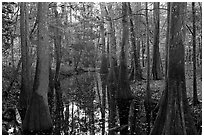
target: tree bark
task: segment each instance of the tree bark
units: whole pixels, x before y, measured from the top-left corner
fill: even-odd
[[[183,135],[188,134],[197,134],[197,133],[192,117],[190,113],[190,109],[188,105],[186,90],[184,60],[184,54],[185,26],[185,17],[186,3],[170,3],[170,13],[169,11],[170,19],[169,29],[168,56],[168,64],[166,84],[166,88],[164,93],[161,98],[161,102],[158,114],[153,128],[151,134],[168,134],[174,135],[179,134]]]
[[[30,95],[32,90],[31,79],[31,70],[29,62],[29,52],[28,35],[28,24],[27,20],[28,16],[26,3],[24,2],[23,1],[20,5],[20,11],[21,15],[20,24],[21,42],[21,53],[22,67],[21,76],[22,74],[21,83],[21,89],[19,101],[19,109],[18,109],[22,120],[24,120],[26,112],[26,110],[28,106]]]
[[[51,65],[51,60],[50,58],[49,69],[49,84],[48,97],[49,111],[50,111],[51,119],[54,119],[54,114],[56,114],[52,112],[54,112],[54,73],[52,72]],[[50,55],[51,57],[51,54]]]
[[[102,117],[101,115],[102,121],[102,135],[106,134],[105,133],[105,117],[106,101],[106,81],[108,70],[108,63],[105,51],[105,34],[104,23],[103,25],[105,14],[104,7],[103,3],[100,3],[100,7],[102,12],[101,15],[102,21],[100,26],[101,36],[102,53],[101,64],[100,72],[102,84],[102,106],[101,113]]]
[[[109,24],[108,25],[108,32],[109,36],[110,40],[109,38],[110,47],[109,50],[110,48],[109,52],[110,50],[109,54],[110,52],[109,60],[112,60],[113,62],[114,68],[118,67],[117,66],[117,58],[116,53],[117,49],[116,40],[115,32],[114,23],[113,19],[114,15],[112,8],[112,4],[110,2],[108,5],[108,11],[105,7],[106,15],[106,16],[110,17],[108,19]]]
[[[123,2],[122,5],[122,16],[123,14],[122,21],[122,29],[123,27],[122,36],[121,48],[120,63],[119,73],[118,84],[118,90],[116,98],[117,98],[117,102],[119,114],[120,122],[120,126],[123,127],[120,132],[121,135],[125,135],[129,134],[128,127],[128,120],[130,104],[133,97],[130,87],[129,82],[127,76],[127,66],[125,52],[125,46],[127,45],[128,39],[127,37],[128,35],[127,13],[128,7],[127,3]]]
[[[145,67],[145,45],[142,37],[142,67]]]
[[[11,58],[13,70],[15,67],[14,54],[14,38],[15,38],[12,33],[12,31],[10,35],[11,35]],[[14,33],[15,33],[15,32],[14,31]]]
[[[162,75],[161,62],[159,48],[159,34],[160,26],[159,7],[159,2],[154,2],[154,26],[155,24],[154,29],[154,40],[153,55],[153,61],[152,70],[153,78],[154,80],[158,80],[162,79]]]
[[[67,102],[66,105],[65,117],[64,122],[65,126],[64,124],[64,131],[65,135],[68,135],[69,131],[69,103],[71,102]]]
[[[95,98],[94,94],[91,94],[90,100],[91,100],[90,108],[88,109],[90,109],[89,112],[89,117],[90,131],[90,135],[95,135],[95,127],[94,122],[95,124],[94,119],[94,109],[95,111],[94,106],[94,101],[93,103],[94,99],[94,96]]]
[[[116,94],[117,86],[117,82],[116,78],[113,64],[113,60],[111,60],[110,63],[111,68],[110,68],[107,80],[108,82],[107,88],[108,90],[107,92],[108,96],[109,112],[109,129],[111,129],[115,127],[116,125]],[[115,132],[110,130],[109,133],[109,135],[114,135],[115,133]]]
[[[112,4],[110,3],[108,4],[108,8],[107,10],[105,6],[106,15],[108,18],[108,24],[107,28],[109,40],[108,42],[110,43],[109,50],[109,56],[110,68],[107,79],[108,82],[107,87],[108,104],[109,112],[109,133],[107,134],[111,135],[114,135],[115,133],[115,131],[110,129],[114,128],[116,125],[116,97],[115,99],[117,86],[116,75],[116,69],[117,65],[116,54],[116,39],[115,34],[114,23],[112,19],[114,15],[113,11],[112,10]]]
[[[140,45],[139,37],[137,35],[137,43],[135,39],[136,38],[135,34],[133,21],[132,18],[132,11],[130,3],[128,3],[128,10],[129,8],[128,12],[130,16],[130,31],[132,46],[133,52],[134,64],[133,62],[134,66],[134,70],[133,68],[134,72],[134,78],[138,80],[142,80],[142,72],[140,64],[140,60],[138,54],[139,56],[138,52],[141,53],[139,52],[140,48],[139,49]],[[136,30],[139,29],[138,27]]]
[[[152,102],[151,97],[150,82],[150,60],[149,45],[149,28],[148,13],[148,6],[147,8],[148,3],[146,1],[145,5],[146,9],[145,15],[146,13],[146,35],[147,51],[147,81],[146,94],[144,104],[146,113],[147,129],[147,134],[151,133],[150,132],[150,128],[151,116],[152,107],[151,106]]]
[[[74,135],[74,127],[75,129],[74,122],[74,102],[72,100],[72,107],[71,120],[71,130],[70,135]],[[85,117],[86,119],[86,115],[85,113]]]
[[[140,114],[140,104],[139,100],[140,100],[139,98],[135,98],[131,103],[130,110],[130,115],[129,113],[130,117],[129,115],[130,119],[129,118],[130,126],[130,135],[141,135],[142,133],[141,128],[143,127],[140,127],[140,116],[137,114]]]
[[[57,8],[57,3],[54,10],[54,13],[56,22],[56,26],[54,32],[54,39],[55,51],[56,63],[55,76],[54,81],[54,85],[56,93],[56,102],[55,119],[56,123],[55,128],[55,134],[59,135],[61,134],[63,119],[63,107],[62,96],[62,92],[61,90],[59,76],[60,72],[61,56],[61,38],[60,31],[58,27],[59,25],[60,27],[60,22],[58,13]]]
[[[193,32],[192,36],[193,42],[193,104],[195,107],[198,103],[197,88],[196,73],[196,30],[195,17],[196,19],[195,15],[196,17],[195,13],[196,15],[195,10],[195,2],[192,2],[192,9],[193,25]]]
[[[33,91],[29,105],[27,109],[26,115],[23,124],[23,130],[25,134],[51,134],[52,128],[52,123],[49,110],[47,93],[48,95],[49,77],[49,47],[47,21],[47,17],[48,3],[38,3],[38,8],[37,17],[39,22],[38,35],[37,57],[37,59],[36,72],[34,84]]]

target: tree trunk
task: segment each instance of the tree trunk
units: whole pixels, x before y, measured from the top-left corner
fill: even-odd
[[[89,109],[90,109],[89,117],[90,131],[90,135],[95,135],[95,127],[94,122],[95,124],[94,119],[94,109],[95,111],[94,107],[94,103],[93,100],[94,102],[94,97],[95,97],[93,93],[90,98],[91,98],[91,104]]]
[[[133,62],[134,66],[134,71],[133,75],[134,73],[134,78],[138,80],[141,80],[142,78],[142,72],[140,64],[140,60],[138,54],[139,56],[138,52],[141,53],[137,50],[140,50],[140,42],[138,36],[137,39],[137,47],[136,44],[135,37],[136,37],[135,35],[134,26],[132,18],[132,12],[130,3],[128,3],[128,9],[129,9],[128,11],[131,17],[130,18],[130,31],[132,46],[133,52],[134,64]]]
[[[158,114],[153,128],[150,134],[165,134],[170,135],[168,134],[174,135],[179,134],[183,135],[188,134],[197,134],[196,130],[190,111],[188,104],[186,92],[185,78],[184,57],[184,52],[185,30],[183,29],[185,26],[185,19],[186,3],[170,3],[170,24],[168,24],[170,28],[168,47],[168,65],[166,85],[166,89],[163,96],[161,98],[161,102]]]
[[[116,125],[116,94],[117,86],[117,82],[116,78],[115,73],[113,62],[113,60],[111,60],[110,63],[111,68],[110,68],[108,76],[108,83],[107,87],[108,91],[107,90],[108,97],[109,113],[109,129],[111,129],[115,127]],[[114,131],[110,130],[109,131],[109,135],[114,135],[115,133]]]
[[[132,81],[135,79],[134,76],[134,59],[132,58],[134,58],[132,54],[131,59],[130,63],[131,61],[130,67],[131,65],[129,74],[128,78],[131,82]]]
[[[117,58],[116,53],[117,49],[116,40],[115,32],[114,23],[113,19],[114,15],[112,8],[112,4],[110,2],[108,5],[108,11],[105,7],[106,15],[107,17],[107,14],[109,18],[108,19],[109,24],[108,25],[108,34],[110,34],[109,36],[110,40],[109,38],[110,47],[112,47],[108,49],[110,49],[109,51],[110,55],[109,58],[110,56],[109,60],[113,60],[113,64],[115,69],[117,66]]]
[[[55,76],[54,81],[54,85],[56,93],[56,102],[55,119],[56,124],[55,127],[55,134],[59,135],[61,134],[63,119],[63,107],[62,96],[62,92],[61,90],[59,76],[60,72],[61,56],[61,38],[60,31],[58,27],[59,25],[60,27],[60,22],[58,13],[57,8],[57,4],[55,3],[56,5],[54,11],[55,18],[56,22],[56,27],[54,31],[54,36],[55,34],[54,41],[55,49],[56,65]]]
[[[193,24],[193,32],[192,36],[193,42],[193,104],[195,107],[198,103],[197,88],[196,73],[196,31],[195,16],[196,16],[195,13],[195,2],[192,2],[192,8]]]
[[[158,80],[162,79],[162,75],[161,62],[159,48],[159,34],[160,26],[159,28],[160,21],[159,12],[160,14],[159,9],[159,2],[154,2],[154,26],[155,24],[154,31],[154,40],[153,55],[153,61],[152,70],[153,78],[154,80]]]
[[[14,38],[15,38],[12,34],[11,32],[10,36],[11,34],[11,56],[12,66],[13,70],[15,67],[14,54]],[[15,32],[14,31],[14,33],[15,33]]]
[[[68,135],[69,131],[69,102],[66,102],[65,106],[66,106],[65,116],[64,123],[65,124],[64,127],[64,131],[65,135]]]
[[[107,134],[111,135],[114,135],[115,133],[115,131],[110,129],[114,128],[116,125],[116,102],[115,95],[117,87],[116,76],[116,75],[115,71],[117,66],[116,53],[116,39],[115,34],[114,23],[112,19],[114,15],[113,16],[112,5],[110,2],[108,5],[108,11],[105,6],[106,16],[110,17],[106,20],[108,20],[108,24],[107,29],[109,35],[108,36],[109,40],[108,42],[110,43],[109,50],[109,55],[110,69],[108,75],[107,82],[108,80],[107,89],[109,91],[107,91],[109,111],[109,133]]]
[[[142,131],[141,132],[140,121],[140,117],[138,117],[138,113],[139,114],[141,110],[138,108],[140,108],[140,104],[139,100],[141,99],[137,98],[135,99],[133,99],[132,103],[131,101],[130,112],[130,121],[129,119],[130,123],[130,134],[132,135],[136,135],[134,134],[139,135],[141,135]]]
[[[107,74],[101,74],[102,88],[102,107],[101,112],[102,116],[101,114],[102,122],[102,135],[106,134],[105,133],[105,116],[106,102],[106,76],[105,75]]]
[[[102,53],[101,66],[100,71],[102,86],[102,107],[101,111],[102,125],[102,135],[106,134],[105,133],[105,116],[106,100],[106,81],[108,70],[108,63],[107,58],[105,52],[105,34],[104,23],[103,25],[104,19],[103,19],[105,16],[104,6],[101,2],[100,4],[100,7],[102,12],[101,15],[102,21],[100,26],[101,36]]]
[[[202,66],[202,39],[201,41],[202,37],[201,35],[201,38],[198,38],[199,40],[198,39],[199,43],[199,52],[200,50],[199,55],[200,55],[199,58],[199,63],[198,67]]]
[[[26,110],[28,106],[30,96],[32,91],[31,78],[31,70],[29,62],[29,52],[28,35],[28,24],[27,20],[28,16],[26,3],[24,2],[23,1],[20,5],[20,10],[21,16],[20,23],[21,41],[21,51],[22,69],[21,74],[22,72],[21,85],[21,89],[19,101],[19,109],[18,109],[22,120],[24,120],[26,112]]]
[[[72,100],[72,104],[71,102],[72,106],[71,121],[72,119],[71,126],[71,130],[70,135],[74,135],[74,102]]]
[[[144,57],[145,53],[145,45],[142,39],[142,67],[145,67],[145,55]]]
[[[50,111],[51,119],[55,118],[54,117],[55,112],[54,114],[53,111],[54,113],[54,73],[52,72],[51,65],[51,60],[50,58],[49,71],[49,84],[48,97],[49,111]],[[51,54],[50,55],[51,57]]]
[[[122,16],[123,14],[122,21],[122,29],[123,27],[122,35],[121,50],[120,63],[118,83],[118,87],[117,98],[117,102],[119,113],[120,124],[121,128],[120,133],[121,135],[125,135],[129,134],[128,127],[128,120],[130,104],[133,97],[130,87],[129,82],[127,76],[127,68],[125,52],[125,46],[127,45],[128,41],[128,30],[127,13],[128,7],[127,3],[123,2],[122,5]]]
[[[108,59],[110,55],[110,45],[109,40],[110,42],[110,38],[111,37],[107,36],[107,45],[106,43],[107,47],[106,51],[107,53],[107,65],[108,63],[107,67],[110,68],[110,59]]]
[[[47,21],[47,17],[48,3],[38,3],[38,10],[37,14],[38,22],[38,38],[37,55],[37,59],[36,72],[33,90],[33,93],[28,107],[27,110],[25,118],[23,122],[23,130],[25,134],[51,134],[52,128],[52,123],[49,110],[47,94],[48,94],[49,84],[49,43],[48,34]]]
[[[151,133],[150,132],[150,128],[151,114],[152,109],[151,106],[152,101],[151,98],[150,83],[150,60],[149,45],[149,29],[148,14],[148,10],[147,6],[148,4],[146,1],[145,5],[146,3],[146,34],[147,50],[147,81],[146,94],[144,104],[146,113],[147,129],[147,134]]]
[[[142,39],[142,34],[141,36],[142,30],[141,31],[142,23],[142,19],[141,15],[138,15],[139,16],[135,16],[135,23],[134,27],[135,25],[135,30],[136,34],[137,44],[136,49],[138,66],[136,67],[137,71],[139,71],[140,74],[141,72],[141,77],[143,80],[142,73],[142,72],[140,60],[140,46]],[[141,2],[137,2],[136,5],[136,9],[138,13],[139,14],[141,14]]]

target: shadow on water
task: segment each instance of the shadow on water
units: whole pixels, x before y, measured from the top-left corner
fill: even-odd
[[[68,134],[77,135],[86,135],[101,134],[101,109],[100,111],[101,103],[101,98],[102,94],[100,74],[96,72],[88,72],[80,75],[76,75],[62,80],[61,83],[61,87],[63,92],[64,114],[67,119],[65,127],[68,131],[67,135]],[[108,125],[107,121],[107,113],[106,116],[106,130]]]

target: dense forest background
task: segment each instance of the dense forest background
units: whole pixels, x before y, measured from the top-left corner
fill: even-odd
[[[202,2],[196,2],[189,3],[137,2],[51,2],[47,3],[35,2],[2,2],[2,134],[43,134],[66,135],[124,135],[129,134],[133,135],[166,134],[202,134]]]

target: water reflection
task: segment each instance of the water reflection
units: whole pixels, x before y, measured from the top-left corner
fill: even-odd
[[[102,94],[101,81],[100,74],[95,72],[87,72],[89,73],[84,73],[80,75],[73,76],[65,79],[61,81],[61,86],[63,93],[64,113],[65,117],[68,117],[67,121],[69,121],[66,126],[67,126],[68,134],[89,135],[97,134],[101,134],[101,109],[100,111],[101,103],[101,98]],[[106,112],[106,132],[108,127],[107,118],[107,110]]]

